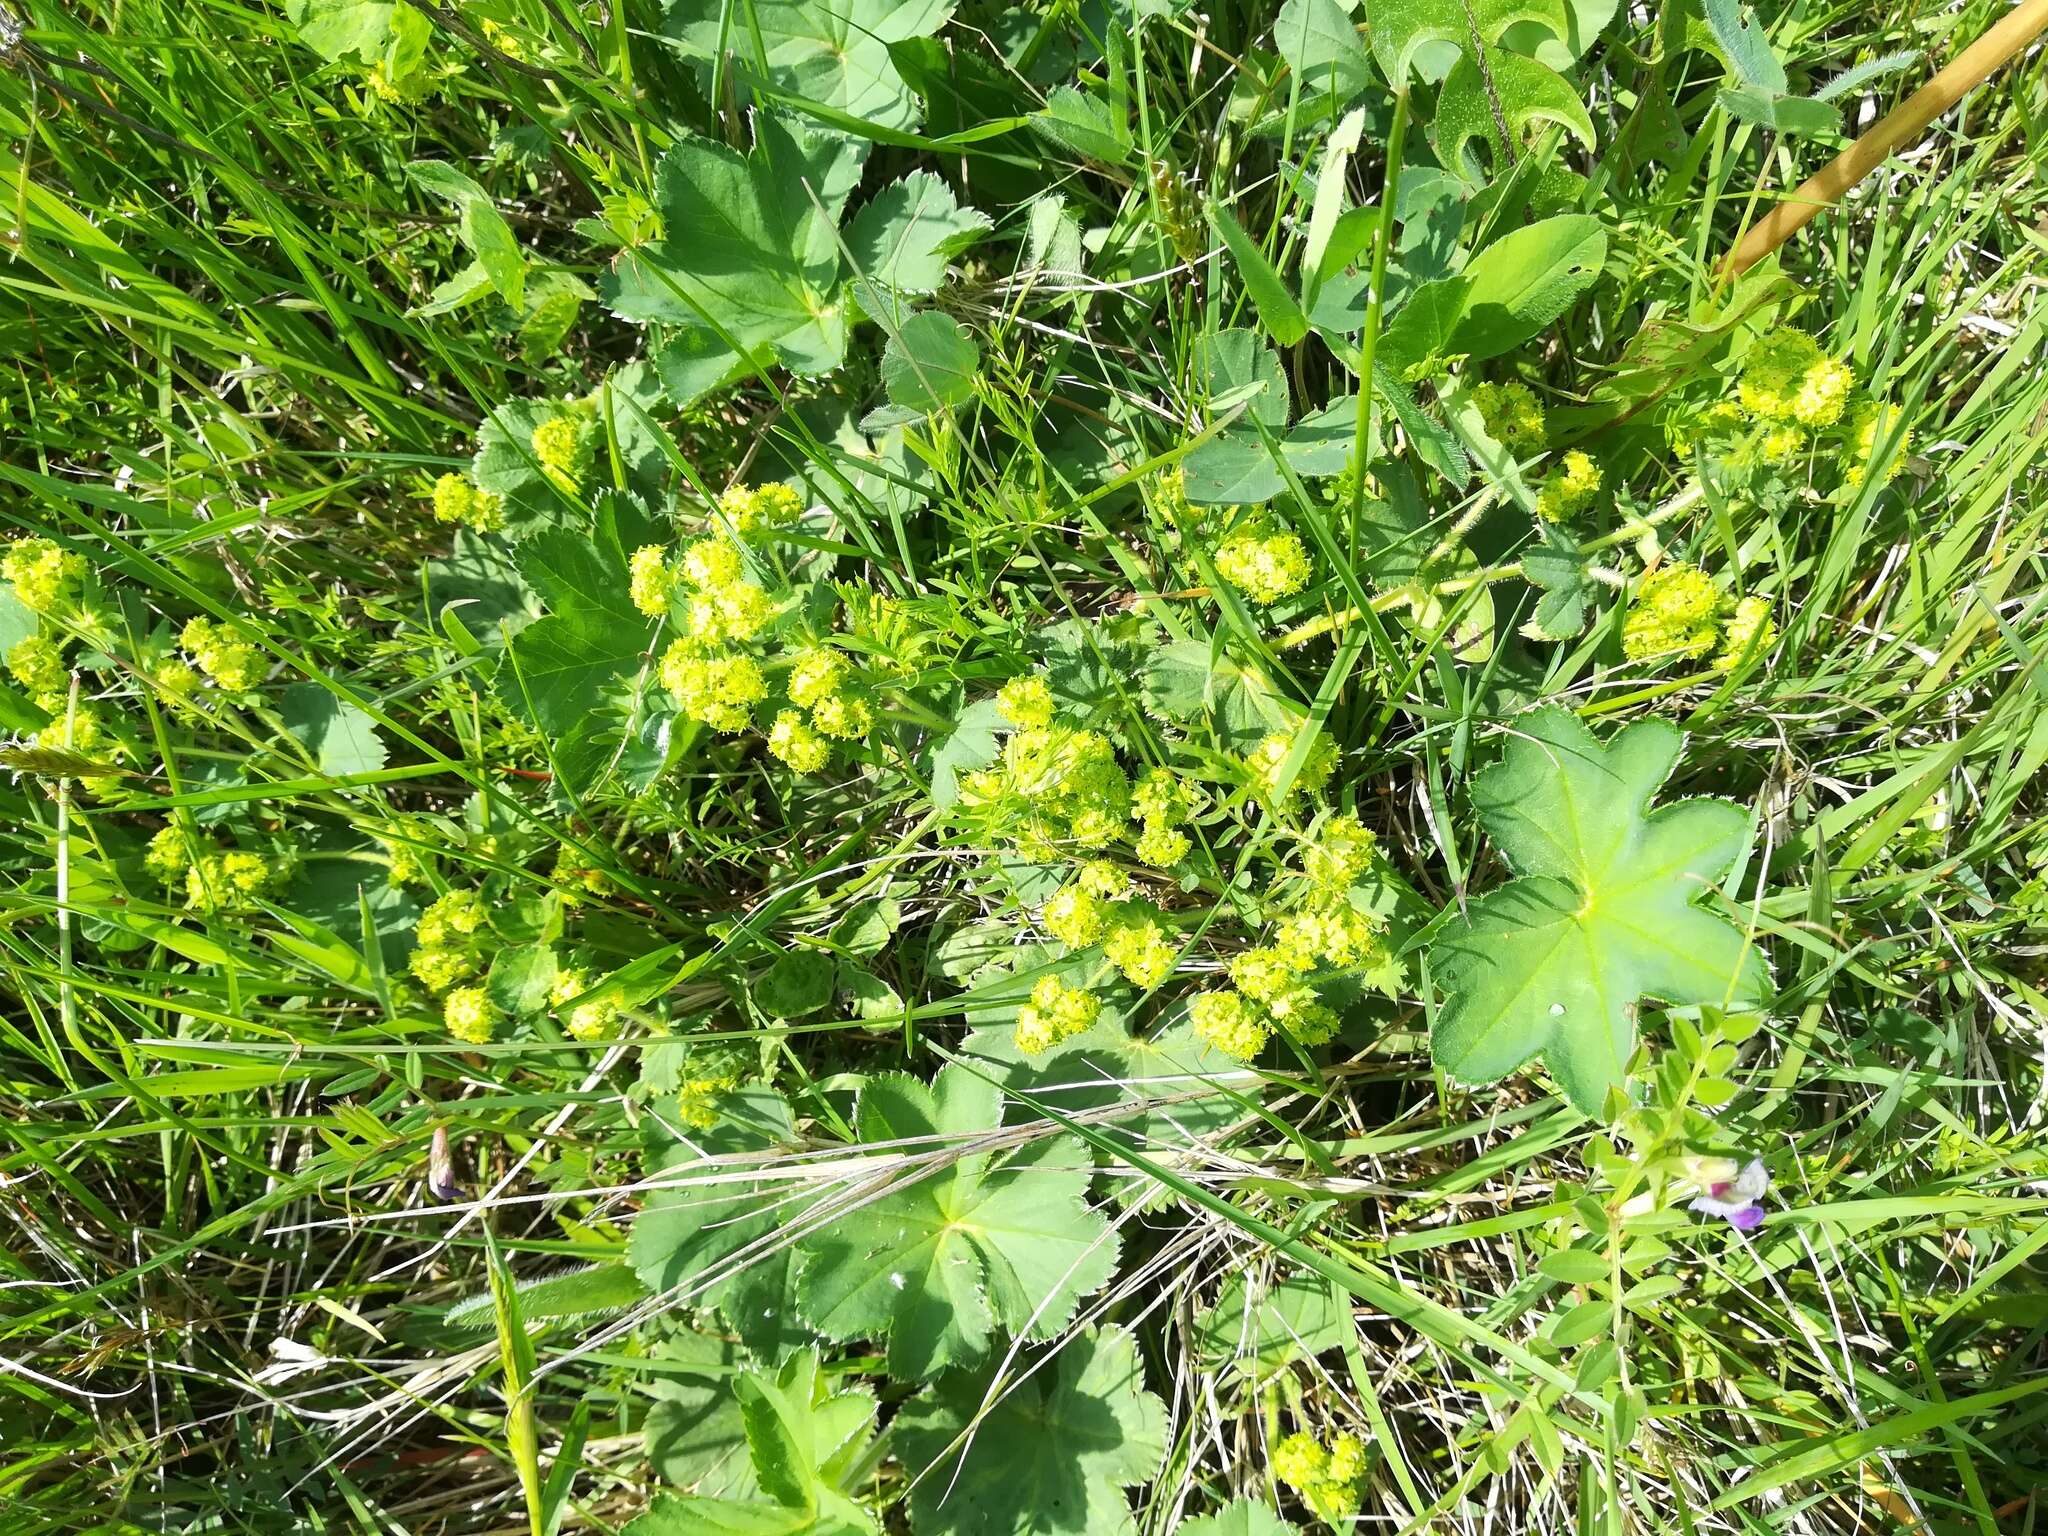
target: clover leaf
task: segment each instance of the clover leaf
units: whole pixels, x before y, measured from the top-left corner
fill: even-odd
[[[1471,794],[1481,821],[1519,877],[1472,902],[1462,919],[1443,930],[1429,953],[1436,980],[1447,996],[1431,1031],[1435,1061],[1463,1082],[1493,1082],[1541,1053],[1575,1105],[1592,1114],[1623,1079],[1635,1042],[1635,1005],[1646,996],[1674,1005],[1757,1005],[1769,979],[1760,952],[1737,927],[1693,904],[1731,864],[1743,843],[1748,817],[1734,804],[1696,798],[1649,810],[1649,803],[1678,760],[1684,737],[1664,721],[1641,720],[1602,744],[1574,714],[1551,705],[1519,718],[1502,760],[1477,776]]]
[[[1051,1137],[1005,1155],[972,1151],[943,1162],[935,1173],[905,1166],[901,1181],[881,1196],[805,1239],[797,1280],[798,1303],[806,1322],[831,1339],[871,1338],[885,1340],[888,1372],[899,1379],[924,1379],[950,1367],[975,1363],[987,1352],[997,1328],[1033,1338],[1051,1338],[1069,1323],[1079,1299],[1105,1284],[1114,1268],[1118,1246],[1105,1221],[1084,1202],[1091,1169],[1065,1137]],[[946,1067],[930,1086],[895,1073],[869,1079],[856,1107],[856,1130],[864,1143],[887,1143],[875,1161],[929,1154],[947,1139],[981,1137],[1002,1120],[998,1086],[958,1067]]]
[[[906,1406],[892,1428],[896,1453],[915,1480],[910,1495],[911,1528],[920,1536],[1115,1536],[1132,1528],[1124,1489],[1153,1475],[1165,1450],[1165,1407],[1143,1384],[1142,1366],[1128,1333],[1088,1332],[1077,1335],[1051,1364],[989,1396],[990,1379],[982,1373],[952,1375]]]

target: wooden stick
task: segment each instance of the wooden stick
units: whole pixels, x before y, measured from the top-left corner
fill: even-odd
[[[1723,277],[1736,277],[1772,252],[1818,214],[1831,205],[1905,143],[2035,40],[2048,26],[2048,0],[2023,0],[1903,103],[1880,120],[1750,229],[1724,264]]]

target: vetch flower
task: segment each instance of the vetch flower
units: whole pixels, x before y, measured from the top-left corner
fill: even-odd
[[[1771,1187],[1771,1178],[1761,1159],[1753,1158],[1736,1172],[1717,1178],[1711,1176],[1733,1168],[1732,1160],[1711,1160],[1726,1166],[1708,1169],[1703,1185],[1705,1193],[1691,1202],[1689,1209],[1725,1219],[1737,1230],[1746,1233],[1754,1230],[1763,1222],[1766,1212],[1761,1200]]]

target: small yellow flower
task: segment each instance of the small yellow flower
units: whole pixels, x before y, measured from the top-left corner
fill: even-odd
[[[1172,867],[1186,857],[1191,847],[1191,841],[1185,833],[1169,825],[1157,821],[1147,823],[1133,846],[1138,860],[1150,867],[1163,869]]]
[[[459,1040],[474,1044],[486,1043],[493,1037],[500,1013],[481,987],[462,987],[449,992],[444,1003],[444,1021],[449,1033]]]
[[[466,525],[481,531],[491,531],[503,525],[503,504],[500,496],[478,489],[462,476],[451,472],[443,475],[435,482],[432,493],[432,513],[439,522]]]
[[[1713,649],[1716,632],[1714,617],[1722,598],[1711,579],[1695,565],[1675,563],[1663,566],[1643,578],[1624,621],[1623,650],[1630,661],[1662,656],[1700,656]]]
[[[0,555],[0,577],[11,583],[18,601],[34,612],[55,612],[69,605],[75,594],[75,587],[86,575],[87,563],[83,555],[66,551],[49,538],[31,537],[14,540]]]
[[[1178,959],[1178,951],[1159,922],[1148,917],[1117,922],[1104,941],[1104,955],[1135,986],[1148,990],[1158,987],[1170,976]]]
[[[479,963],[475,954],[466,948],[423,944],[415,947],[408,959],[408,968],[412,975],[433,992],[444,992],[476,972]]]
[[[1055,701],[1046,678],[1037,674],[1028,674],[1011,679],[1002,685],[997,694],[997,706],[1004,717],[1020,727],[1031,729],[1043,729],[1051,724],[1055,711]]]
[[[63,695],[70,679],[60,645],[42,635],[29,635],[8,650],[6,657],[7,668],[18,684],[32,695]]]
[[[792,702],[803,708],[810,708],[840,691],[847,677],[847,665],[841,653],[819,646],[808,646],[794,654],[789,675],[788,690]]]
[[[1302,590],[1312,573],[1311,559],[1300,537],[1290,531],[1267,533],[1248,532],[1234,535],[1216,549],[1215,567],[1224,580],[1254,602],[1268,605]]]
[[[439,897],[423,912],[416,926],[416,939],[419,944],[432,947],[456,944],[478,932],[485,924],[487,916],[480,894],[469,890],[454,890]]]
[[[1083,949],[1095,944],[1102,936],[1109,914],[1103,902],[1077,883],[1063,888],[1045,902],[1040,911],[1040,919],[1047,931],[1069,949]]]
[[[1099,1015],[1100,1001],[1092,991],[1069,985],[1055,975],[1041,977],[1032,990],[1030,1002],[1020,1008],[1016,1028],[1016,1044],[1026,1054],[1037,1054],[1092,1026]]]
[[[1189,1001],[1189,1016],[1196,1035],[1223,1052],[1240,1059],[1251,1059],[1261,1051],[1270,1035],[1270,1024],[1242,995],[1232,990],[1196,993]]]
[[[1778,630],[1767,599],[1753,595],[1740,599],[1725,626],[1721,651],[1713,664],[1717,670],[1729,670],[1744,660],[1763,657],[1775,641]]]
[[[1473,398],[1488,436],[1515,453],[1532,453],[1542,448],[1546,440],[1546,428],[1543,410],[1534,392],[1519,382],[1509,381],[1502,383],[1481,383],[1474,389]]]
[[[767,696],[766,682],[757,663],[744,654],[696,655],[685,640],[677,640],[664,655],[660,670],[661,680],[676,699],[681,712],[723,734],[737,734],[749,725],[752,707]]]
[[[530,446],[541,471],[558,489],[572,494],[580,488],[593,448],[590,421],[581,413],[573,410],[552,417],[536,426],[531,433]]]
[[[1537,512],[1545,521],[1556,522],[1582,509],[1592,501],[1602,485],[1601,471],[1589,456],[1577,449],[1565,453],[1558,468],[1544,480],[1538,496]]]
[[[831,745],[813,729],[797,710],[782,710],[777,714],[768,734],[768,747],[771,754],[802,774],[818,773],[829,764]]]
[[[666,552],[661,546],[647,545],[636,550],[629,560],[629,595],[635,609],[653,618],[664,614],[669,606],[669,590],[673,580],[666,563]]]

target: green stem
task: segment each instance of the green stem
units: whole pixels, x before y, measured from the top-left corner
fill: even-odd
[[[1385,277],[1409,115],[1408,95],[1405,88],[1396,90],[1379,218],[1375,228],[1367,312],[1359,353],[1359,390],[1352,462],[1354,473],[1349,518],[1350,559],[1355,568],[1358,558],[1374,394],[1373,373],[1383,310]]]

